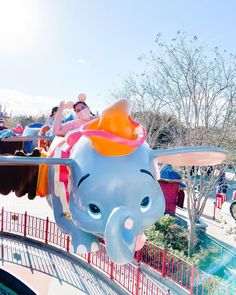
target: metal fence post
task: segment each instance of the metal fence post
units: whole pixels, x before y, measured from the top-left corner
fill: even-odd
[[[24,218],[24,237],[26,237],[27,227],[27,211],[25,211]]]
[[[88,252],[87,257],[87,263],[90,264],[91,260],[91,252]]]
[[[69,252],[70,248],[70,236],[67,236],[66,241],[66,251]]]
[[[163,252],[161,253],[163,253],[162,260],[162,276],[165,277],[166,273],[166,248],[163,248]]]
[[[191,272],[190,285],[190,295],[193,295],[194,293],[194,288],[195,274],[195,266],[196,265],[192,264]]]
[[[49,223],[49,219],[47,216],[46,220],[45,233],[45,242],[47,245],[48,241],[48,231]]]
[[[3,233],[4,225],[4,209],[2,206],[2,208],[1,212],[2,210],[1,215],[1,230]]]
[[[113,261],[110,261],[110,279],[113,280],[114,276],[114,265]]]
[[[135,295],[138,295],[139,294],[139,290],[140,278],[140,263],[138,263],[138,265],[136,269],[136,291]]]
[[[135,254],[135,259],[137,263],[139,263],[141,259],[141,250],[137,250]]]

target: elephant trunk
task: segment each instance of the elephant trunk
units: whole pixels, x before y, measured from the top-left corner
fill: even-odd
[[[113,261],[120,264],[124,264],[128,263],[132,261],[134,257],[137,236],[139,235],[140,225],[140,220],[136,219],[134,224],[134,218],[130,211],[125,207],[121,206],[114,209],[111,213],[107,221],[104,238],[105,236],[107,254],[111,259]]]

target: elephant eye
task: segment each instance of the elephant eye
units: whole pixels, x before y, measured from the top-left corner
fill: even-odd
[[[98,206],[94,204],[89,204],[89,207],[92,213],[96,214],[100,213],[100,210]]]
[[[151,205],[151,198],[150,200],[149,196],[147,196],[143,198],[140,205],[141,212],[147,212],[149,209]]]
[[[149,197],[147,196],[144,198],[143,199],[141,203],[142,208],[143,207],[147,207],[147,206],[149,203]]]
[[[88,205],[88,211],[91,217],[95,219],[99,219],[101,216],[101,212],[100,208],[96,205],[92,203]]]

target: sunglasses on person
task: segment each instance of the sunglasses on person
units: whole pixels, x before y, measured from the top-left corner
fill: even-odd
[[[77,105],[75,109],[75,112],[78,113],[84,109],[88,107],[88,106],[84,104],[79,104],[81,105]]]

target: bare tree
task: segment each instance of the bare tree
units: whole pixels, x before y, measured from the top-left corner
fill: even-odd
[[[15,127],[19,123],[24,127],[32,123],[44,123],[46,119],[46,115],[32,116],[18,115],[20,116],[14,116],[9,119],[8,120],[7,125],[6,127],[11,129]]]
[[[159,139],[161,135],[165,135],[169,138],[168,145],[175,140],[173,138],[178,138],[180,129],[178,127],[179,122],[176,117],[168,112],[168,108],[165,90],[160,80],[155,79],[155,73],[149,75],[144,71],[140,76],[136,75],[130,75],[128,78],[124,79],[122,87],[111,92],[112,96],[116,99],[123,97],[127,98],[131,101],[133,118],[140,122],[147,130],[147,140],[152,148],[162,147],[163,141]],[[163,140],[166,144],[167,141]]]
[[[163,41],[159,33],[156,39],[156,50],[147,55],[143,55],[140,59],[145,65],[145,69],[142,74],[130,77],[123,82],[126,95],[135,102],[134,107],[144,114],[148,126],[154,126],[157,133],[163,129],[164,122],[156,122],[155,116],[151,117],[145,116],[147,111],[155,113],[164,113],[176,119],[178,131],[173,144],[177,146],[210,145],[226,147],[233,151],[236,147],[235,127],[236,117],[236,77],[235,56],[226,52],[221,53],[217,47],[212,50],[201,44],[196,36],[190,37],[184,33],[178,32],[171,42]],[[208,176],[206,168],[195,169],[195,173],[190,173],[190,169],[183,168],[185,177],[187,197],[187,208],[190,225],[189,230],[189,255],[191,255],[194,249],[196,230],[196,225],[204,210],[207,200],[215,188],[218,175],[215,168]],[[157,135],[153,138],[149,136],[148,140],[152,145]],[[152,134],[150,128],[148,133]]]

